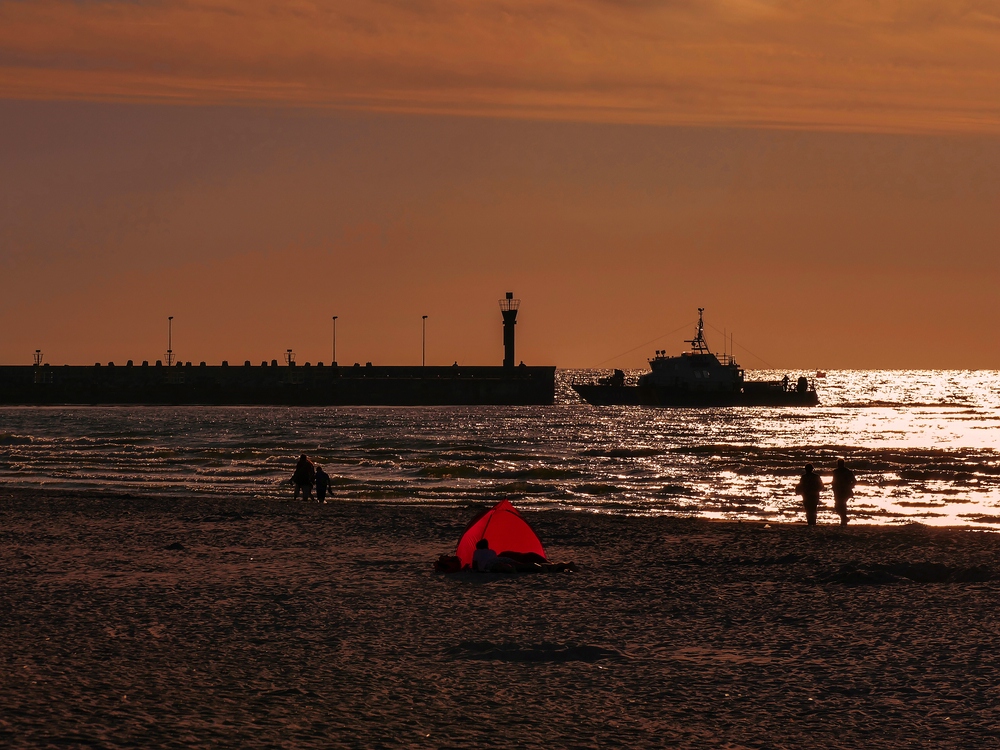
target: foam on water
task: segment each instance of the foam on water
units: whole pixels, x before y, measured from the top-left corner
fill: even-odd
[[[0,409],[0,481],[10,485],[122,490],[160,494],[248,495],[276,499],[291,496],[288,481],[297,455],[307,452],[334,477],[332,497],[427,502],[488,502],[507,496],[527,506],[557,506],[607,512],[694,514],[710,517],[790,520],[800,516],[800,503],[792,490],[806,461],[828,475],[838,456],[845,456],[861,480],[851,510],[859,520],[876,523],[915,521],[931,524],[1000,526],[1000,373],[993,371],[830,371],[819,384],[821,405],[815,408],[653,409],[638,407],[594,407],[580,403],[568,384],[575,378],[592,379],[598,372],[559,372],[558,404],[548,407],[300,408],[274,407],[68,407]],[[765,379],[781,375],[762,371],[753,375]],[[827,521],[833,503],[827,494]]]

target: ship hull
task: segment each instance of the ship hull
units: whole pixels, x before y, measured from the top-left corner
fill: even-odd
[[[764,406],[771,407],[794,406],[816,406],[819,402],[816,390],[786,390],[781,383],[747,382],[741,390],[727,391],[698,391],[690,389],[632,385],[573,385],[574,390],[588,403],[599,406],[614,405],[633,405],[657,407],[688,407],[692,408]]]

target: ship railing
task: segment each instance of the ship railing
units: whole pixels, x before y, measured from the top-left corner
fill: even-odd
[[[575,373],[570,383],[571,386],[580,385],[608,385],[613,376],[613,372],[608,375],[599,375],[595,376],[592,372],[588,374],[580,373]],[[634,375],[626,371],[622,385],[629,386],[633,386],[637,384],[639,379],[639,375]]]
[[[743,381],[743,387],[745,392],[763,392],[767,391],[778,392],[802,392],[799,386],[799,378],[790,378],[787,380],[772,380],[768,381],[760,380],[747,380]],[[811,392],[816,390],[815,380],[808,378],[804,378],[806,383],[805,392]]]
[[[749,393],[776,392],[786,392],[794,389],[794,387],[789,387],[781,381],[761,381],[747,380],[742,383],[743,391]]]

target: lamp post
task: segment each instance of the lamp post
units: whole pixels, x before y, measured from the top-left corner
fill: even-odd
[[[427,315],[422,315],[422,366],[426,366],[426,321],[428,317]]]
[[[333,326],[333,331],[332,342],[333,346],[332,351],[332,355],[333,359],[332,364],[333,366],[337,366],[337,355],[336,351],[337,347],[337,322],[338,316],[332,316]]]
[[[172,324],[173,316],[168,316],[168,348],[166,354],[166,363],[168,367],[172,366],[174,361],[174,356],[172,350]]]

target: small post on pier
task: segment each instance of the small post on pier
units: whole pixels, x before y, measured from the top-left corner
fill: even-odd
[[[40,349],[36,349],[33,356],[34,366],[39,367],[42,363],[43,356]]]
[[[520,299],[513,299],[513,292],[507,292],[505,298],[499,302],[503,318],[504,332],[504,347],[505,353],[503,366],[513,368],[515,365],[515,332],[516,318],[519,307]]]

